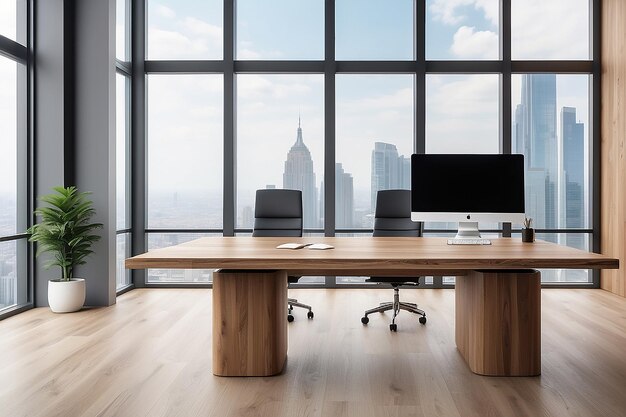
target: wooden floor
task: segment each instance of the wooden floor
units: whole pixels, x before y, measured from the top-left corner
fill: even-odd
[[[315,320],[306,320],[305,310],[296,311],[296,320],[289,325],[289,355],[285,373],[275,378],[220,378],[211,374],[211,289],[135,290],[120,297],[116,306],[63,315],[51,314],[48,309],[35,309],[0,322],[0,416],[220,416],[352,416],[356,417],[381,416],[581,416],[626,417],[626,300],[601,290],[543,290],[542,376],[525,378],[481,377],[470,372],[454,345],[454,290],[401,290],[402,300],[417,302],[427,311],[428,323],[424,327],[405,311],[399,316],[397,333],[389,332],[389,315],[373,315],[367,328],[360,323],[362,311],[392,297],[392,290],[290,290],[290,295],[314,306]]]

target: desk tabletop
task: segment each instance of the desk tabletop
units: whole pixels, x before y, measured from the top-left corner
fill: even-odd
[[[617,259],[543,241],[524,243],[518,238],[501,238],[491,239],[493,245],[447,245],[447,239],[436,237],[310,237],[296,238],[274,237],[207,237],[174,246],[150,251],[126,260],[126,267],[130,269],[160,268],[177,269],[211,269],[286,270],[293,274],[308,275],[374,275],[401,275],[433,273],[456,275],[462,275],[464,271],[479,269],[564,268],[614,269],[620,267]],[[334,249],[325,250],[299,249],[275,249],[278,245],[289,242],[322,243],[333,245]]]

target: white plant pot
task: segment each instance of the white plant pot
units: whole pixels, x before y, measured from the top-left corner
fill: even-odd
[[[51,310],[56,313],[65,313],[78,311],[83,307],[86,293],[85,280],[78,278],[73,278],[69,281],[51,280],[48,281],[48,300]]]

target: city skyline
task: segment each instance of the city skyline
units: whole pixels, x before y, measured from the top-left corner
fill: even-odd
[[[555,74],[523,74],[521,86],[521,102],[515,106],[512,137],[514,152],[525,154],[526,184],[526,211],[528,216],[533,217],[536,228],[583,228],[585,224],[585,183],[588,151],[585,140],[585,124],[577,119],[577,108],[570,106],[563,106],[557,111],[557,83]]]
[[[563,106],[557,111],[557,74],[523,74],[521,84],[521,101],[515,106],[512,136],[514,152],[525,154],[526,186],[526,216],[532,218],[534,227],[541,229],[577,229],[584,228],[586,224],[587,203],[585,178],[588,150],[585,144],[585,124],[577,120],[575,107]],[[588,237],[582,234],[548,234],[541,237],[546,240],[586,250]],[[577,277],[584,281],[588,276],[587,271],[577,271],[547,270],[542,272],[546,281],[563,281]]]
[[[515,107],[513,129],[513,150],[527,154],[527,190],[530,214],[539,222],[561,228],[582,228],[585,223],[585,124],[577,119],[577,108],[563,105],[558,113],[556,107],[557,100],[556,75],[522,75],[522,101]],[[355,204],[353,177],[339,161],[335,166],[336,228],[350,228],[371,227],[372,213],[375,207],[371,200],[378,190],[388,188],[409,188],[410,159],[399,153],[395,144],[376,141],[371,151],[369,204]],[[305,143],[301,120],[299,116],[295,142],[287,152],[283,167],[283,187],[308,188],[310,197],[305,205],[305,212],[314,215],[307,228],[323,228],[323,179],[318,192],[312,157]],[[194,201],[179,197],[179,193],[175,192],[168,197],[169,203],[155,199],[157,211],[152,214],[155,218],[167,219],[167,225],[177,227],[172,221],[191,218],[202,218]],[[0,307],[13,304],[15,289],[15,253],[11,251],[2,255],[0,262],[2,276],[0,292]],[[165,270],[150,270],[148,276],[151,281],[207,282],[211,280],[211,270],[188,273]],[[149,234],[149,247],[153,248],[177,244],[195,237],[195,235]],[[550,240],[582,248],[586,247],[588,237],[580,234],[546,236]],[[214,208],[216,219],[221,216],[221,199],[207,196],[202,206]],[[243,221],[242,227],[252,227],[253,217],[252,206],[239,207]],[[553,270],[546,280],[561,280],[562,273]],[[119,253],[125,253],[125,240],[118,240]],[[124,272],[122,258],[117,262],[121,277]],[[211,224],[212,210],[204,210],[209,217],[207,224]],[[582,271],[582,280],[586,278],[586,272]],[[278,184],[265,184],[272,188]],[[569,271],[570,276],[579,272]],[[14,223],[5,218],[7,224]]]
[[[368,193],[371,197],[369,206],[355,205],[354,179],[351,173],[346,171],[342,162],[335,162],[335,223],[337,228],[372,227],[375,204],[375,196],[378,190],[397,188],[410,189],[410,157],[398,154],[398,150],[394,144],[376,141],[371,152],[370,177],[370,185]],[[304,228],[322,228],[324,219],[324,180],[320,181],[319,190],[316,186],[314,164],[310,151],[304,141],[301,118],[299,115],[295,142],[288,151],[284,165],[282,188],[302,190],[303,196],[303,218]],[[239,226],[250,229],[253,225],[253,208],[251,203],[238,207]],[[276,184],[272,183],[260,188],[276,188]]]

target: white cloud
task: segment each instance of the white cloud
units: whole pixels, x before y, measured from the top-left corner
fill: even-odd
[[[446,24],[453,25],[462,21],[466,17],[460,14],[459,14],[457,9],[461,6],[465,6],[473,3],[473,0],[433,0],[431,3],[429,8],[435,20],[439,20]]]
[[[486,18],[494,25],[498,25],[499,19],[499,0],[433,0],[429,7],[434,19],[449,25],[455,25],[465,20],[467,16],[463,15],[461,10],[463,7],[472,6],[476,9],[484,12]]]
[[[550,1],[538,0],[526,0],[525,2],[512,2],[512,51],[513,59],[589,59],[589,0],[554,0]]]
[[[522,0],[512,2],[512,49],[513,59],[589,59],[589,0]],[[499,27],[500,13],[499,0],[433,0],[428,7],[434,20],[452,26],[465,23],[466,30],[461,26],[455,34],[455,44],[451,48],[452,52],[459,57],[474,58],[485,57],[481,55],[472,55],[466,52],[476,47],[479,53],[489,51],[484,45],[497,43],[497,35],[475,31],[471,33],[466,29],[475,22],[468,22],[467,11],[468,6],[483,12],[484,17],[495,26]]]
[[[498,59],[499,43],[498,33],[490,31],[475,31],[475,27],[461,26],[454,35],[451,51],[456,57],[471,59]]]
[[[261,54],[258,52],[247,48],[237,49],[237,57],[238,59],[249,60],[257,60],[261,58]]]
[[[494,26],[499,26],[500,14],[500,4],[499,0],[475,0],[475,9],[481,9],[484,11],[486,19],[488,19]]]
[[[427,78],[427,112],[426,135],[427,152],[438,153],[497,153],[499,149],[499,111],[498,104],[499,78],[495,75],[452,75],[438,76],[432,75]]]
[[[366,111],[372,112],[373,111],[378,112],[382,109],[401,109],[411,107],[414,100],[413,93],[413,88],[400,88],[387,94],[377,95],[372,95],[364,97],[359,97],[345,103],[350,107],[350,112],[356,114],[362,114]]]
[[[159,4],[153,7],[155,7],[155,11],[157,15],[165,18],[172,19],[176,17],[176,14],[174,10],[166,6]]]
[[[236,59],[247,60],[257,60],[261,59],[270,60],[275,60],[284,58],[284,53],[278,50],[261,50],[255,49],[252,42],[245,42],[251,46],[247,47],[237,48],[236,53]]]
[[[222,57],[223,41],[222,28],[194,17],[174,18],[175,14],[171,19],[155,22],[151,21],[148,30],[148,59],[213,59]]]
[[[207,39],[220,44],[221,46],[222,40],[222,28],[218,26],[210,24],[196,18],[188,17],[183,20],[183,25],[187,31],[194,35],[201,37],[205,37]]]
[[[223,77],[215,75],[178,75],[156,75],[148,77],[148,133],[150,144],[148,148],[149,180],[150,191],[159,190],[188,190],[203,194],[221,189],[223,132],[222,97]]]
[[[199,36],[191,31],[189,33],[158,29],[151,27],[148,32],[148,57],[151,59],[199,59],[203,58],[207,59],[214,58],[221,55],[222,43],[221,35],[217,38],[212,36],[207,33],[203,36]]]
[[[312,87],[310,82],[306,77],[302,78],[296,77],[286,77],[276,78],[253,74],[238,77],[237,88],[237,98],[247,101],[283,99],[292,98],[297,100],[298,97],[305,96],[311,92]]]

